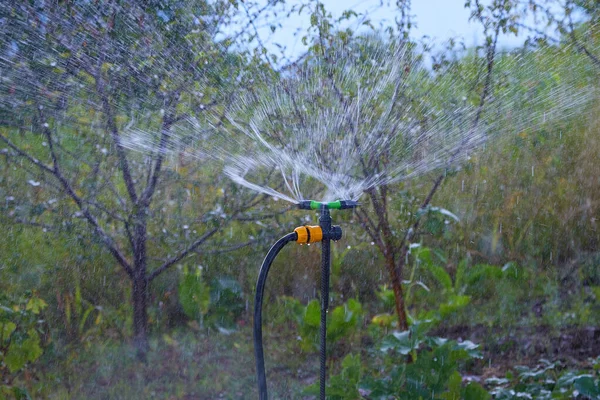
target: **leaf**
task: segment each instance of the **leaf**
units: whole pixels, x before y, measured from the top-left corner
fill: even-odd
[[[202,279],[201,272],[191,273],[186,271],[181,280],[178,290],[178,297],[184,311],[187,316],[193,319],[199,319],[207,313],[210,303],[210,293],[209,289]]]
[[[395,316],[388,313],[383,313],[385,314],[378,314],[373,317],[371,321],[373,324],[378,325],[384,327],[390,327],[395,320]]]
[[[343,337],[347,336],[355,328],[362,313],[362,307],[360,303],[354,299],[350,299],[347,303],[337,307],[328,315],[328,324],[327,339],[333,343]]]
[[[359,383],[361,366],[360,354],[353,355],[349,354],[343,359],[342,364],[343,371],[342,373],[343,377],[349,382],[355,384]]]
[[[4,363],[8,368],[11,373],[17,372],[19,370],[26,364],[27,360],[27,354],[20,344],[12,343],[8,350],[4,358]]]
[[[491,399],[491,395],[479,384],[475,382],[469,382],[465,389],[465,392],[463,398],[465,400],[487,400]]]
[[[577,391],[585,396],[589,397],[593,399],[600,399],[600,384],[596,384],[593,378],[588,376],[584,376],[586,377],[581,377],[574,382],[574,386]]]
[[[94,306],[89,306],[84,313],[79,324],[79,334],[81,335],[83,332],[85,325],[86,322],[90,314],[95,308]]]
[[[468,340],[466,340],[461,342],[457,342],[455,346],[454,345],[454,349],[457,349],[466,351],[469,356],[475,358],[484,358],[479,350],[480,346]]]
[[[388,290],[386,286],[381,286],[379,291],[375,293],[377,294],[377,297],[382,301],[384,309],[393,309],[395,305],[395,296],[393,290],[389,289]]]
[[[417,339],[411,337],[411,332],[409,331],[397,332],[397,331],[387,336],[382,340],[380,347],[381,352],[386,352],[390,350],[393,350],[403,355],[407,355],[413,350],[418,348],[421,342]]]
[[[456,291],[460,292],[464,284],[464,280],[465,272],[468,266],[468,259],[464,258],[466,259],[461,260],[458,264],[456,272],[455,279],[454,287]]]
[[[0,337],[4,343],[5,342],[8,341],[10,336],[14,331],[16,329],[16,325],[12,322],[8,321],[8,322],[2,324],[2,328],[0,331]]]
[[[39,314],[43,309],[47,307],[47,304],[43,299],[35,297],[32,297],[28,302],[26,306],[26,310],[31,311],[35,314]]]
[[[320,306],[318,300],[312,300],[307,305],[304,317],[304,323],[309,326],[316,327],[320,326]]]
[[[447,303],[440,305],[439,309],[440,317],[444,318],[457,311],[463,308],[470,303],[471,297],[467,295],[454,295],[450,297]]]
[[[447,384],[448,386],[448,391],[442,395],[444,399],[449,400],[458,400],[461,398],[462,382],[462,377],[458,371],[454,371],[448,380]]]
[[[557,387],[561,388],[570,386],[577,380],[583,378],[591,377],[593,376],[588,374],[584,374],[578,375],[571,371],[564,373],[556,382]]]
[[[4,311],[5,313],[12,314],[14,311],[8,307],[0,305],[0,310]]]
[[[32,362],[36,360],[43,354],[43,350],[40,346],[40,341],[39,337],[36,332],[35,335],[31,336],[22,343],[22,348],[25,350],[26,360]]]
[[[451,290],[453,285],[452,284],[452,279],[448,273],[443,267],[435,265],[427,265],[427,268],[432,274],[438,282],[443,288],[447,290]]]

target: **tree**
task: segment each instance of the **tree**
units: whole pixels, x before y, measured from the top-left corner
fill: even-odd
[[[421,204],[418,211],[409,215],[403,235],[397,233],[390,208],[390,193],[398,189],[392,184],[399,179],[383,180],[377,184],[367,187],[365,191],[374,214],[369,214],[365,208],[356,209],[356,213],[362,226],[383,256],[395,299],[395,309],[398,320],[398,328],[404,331],[409,328],[402,284],[403,273],[411,243],[418,235],[422,216],[426,214],[435,195],[447,173],[460,156],[469,152],[481,139],[477,132],[483,111],[491,91],[497,40],[502,28],[501,22],[491,25],[486,22],[482,14],[483,10],[479,8],[471,15],[483,24],[486,37],[485,48],[485,71],[482,84],[475,83],[475,87],[482,87],[477,105],[463,116],[467,122],[458,128],[442,127],[436,119],[425,116],[440,107],[430,100],[436,97],[436,86],[440,84],[439,80],[428,81],[421,78],[424,73],[420,60],[409,50],[403,62],[405,72],[396,77],[393,95],[385,102],[389,104],[389,119],[414,120],[413,126],[396,123],[386,127],[378,135],[390,137],[399,135],[406,138],[399,143],[411,149],[403,157],[421,157],[419,164],[403,163],[417,171],[416,175],[438,168],[442,169]],[[390,146],[379,152],[361,157],[363,179],[367,180],[397,167],[393,163],[403,162],[394,157],[394,147]],[[399,35],[390,37],[392,41],[399,40],[400,46],[410,49],[414,47],[409,38],[411,26],[410,17],[410,1],[396,2],[402,17],[397,23]],[[432,146],[431,142],[440,141],[441,137],[436,137],[445,129],[454,137],[443,147]],[[329,36],[327,25],[321,23],[319,30],[320,41]],[[457,109],[440,110],[443,116],[454,114]],[[424,133],[422,137],[409,134],[414,130]],[[456,104],[456,99],[445,99],[450,104]],[[438,150],[443,161],[435,160]],[[327,58],[324,45],[321,52]],[[344,98],[340,98],[341,103],[348,103]],[[326,14],[322,13],[319,18],[324,19]]]
[[[450,167],[482,140],[484,129],[478,127],[483,108],[491,91],[496,42],[501,28],[496,25],[486,28],[485,71],[475,86],[481,90],[475,105],[466,105],[450,90],[444,91],[450,80],[440,74],[434,76],[425,68],[412,43],[405,39],[410,9],[405,10],[405,16],[399,22],[400,39],[393,31],[389,39],[366,35],[356,36],[348,29],[335,31],[336,25],[321,3],[312,10],[310,34],[314,34],[314,41],[306,58],[286,70],[284,75],[272,81],[266,80],[266,91],[259,91],[240,101],[240,117],[232,117],[232,125],[251,139],[244,148],[246,152],[229,165],[228,173],[242,184],[288,200],[312,198],[315,194],[326,200],[359,198],[364,190],[371,207],[360,207],[356,212],[361,225],[382,254],[395,296],[395,306],[399,329],[407,330],[408,324],[402,288],[402,274],[409,246],[418,233],[421,215],[428,210],[431,201]],[[390,207],[390,195],[398,189],[398,183],[439,169],[443,171],[435,180],[430,192],[420,206],[420,211],[404,220],[407,225],[403,235],[399,234],[395,221],[399,217]],[[289,196],[272,189],[252,183],[274,170],[282,173]],[[455,117],[460,111],[463,122],[457,125]]]
[[[555,44],[561,42],[569,43],[588,58],[596,67],[600,68],[599,38],[600,14],[600,7],[596,0],[568,0],[564,1],[556,0],[512,0],[504,3],[494,2],[488,7],[493,11],[490,17],[497,23],[502,24],[505,32],[509,31],[517,35],[524,31],[530,35],[529,39],[537,42],[546,43],[550,42]],[[507,15],[500,10],[504,7],[508,7],[511,11]],[[465,3],[470,6],[471,1]]]
[[[194,220],[204,230],[166,249],[151,247],[155,236],[168,235],[160,225],[164,218],[165,198],[157,200],[157,194],[169,186],[164,172],[172,130],[192,115],[198,117],[210,110],[222,115],[233,93],[249,83],[242,69],[255,61],[230,53],[231,38],[225,37],[225,44],[216,41],[222,21],[235,11],[228,2],[184,2],[179,0],[142,3],[115,0],[103,2],[61,2],[41,5],[24,1],[1,4],[0,11],[3,18],[0,67],[3,71],[0,117],[3,127],[0,136],[6,161],[26,172],[32,185],[56,194],[61,206],[48,213],[42,204],[36,219],[59,229],[66,222],[83,220],[98,240],[110,253],[132,284],[132,296],[134,343],[143,356],[147,348],[149,284],[157,277],[197,250],[230,222],[252,206],[257,196],[229,198],[227,189],[212,197],[204,195],[203,213]],[[126,150],[123,136],[131,127],[157,133],[156,145],[142,155]],[[216,199],[225,203],[221,213],[214,213],[213,206]],[[205,172],[215,172],[210,165],[200,164]],[[157,249],[166,252],[160,258]],[[21,219],[30,223],[32,218]]]

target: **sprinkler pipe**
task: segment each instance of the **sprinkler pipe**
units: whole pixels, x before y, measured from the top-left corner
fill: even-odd
[[[262,333],[262,306],[266,281],[270,268],[276,257],[286,244],[294,241],[300,244],[307,244],[321,242],[322,246],[321,281],[321,308],[320,331],[320,399],[325,400],[326,376],[326,320],[329,303],[330,260],[330,242],[340,240],[342,236],[342,231],[340,227],[332,224],[330,209],[352,209],[359,205],[356,201],[348,200],[340,200],[332,202],[320,202],[308,200],[297,203],[300,210],[320,210],[319,225],[315,226],[299,226],[292,232],[279,239],[271,248],[267,254],[261,266],[257,280],[255,300],[253,334],[257,373],[257,381],[260,400],[268,400]]]

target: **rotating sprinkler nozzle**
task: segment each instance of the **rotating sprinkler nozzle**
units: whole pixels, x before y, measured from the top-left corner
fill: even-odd
[[[324,208],[331,209],[351,209],[360,206],[358,202],[351,200],[339,200],[331,202],[320,202],[312,200],[304,200],[296,204],[299,209],[308,210],[320,210]]]
[[[260,400],[268,400],[262,338],[262,306],[266,279],[270,268],[276,256],[287,243],[295,241],[301,244],[322,243],[321,312],[320,331],[320,399],[325,400],[326,360],[326,319],[329,301],[330,249],[330,240],[339,241],[343,235],[340,227],[333,225],[330,213],[330,209],[351,209],[360,205],[354,200],[339,200],[331,202],[321,202],[306,200],[297,204],[300,209],[307,210],[320,210],[319,226],[299,226],[291,233],[286,235],[277,241],[268,252],[260,270],[256,290],[254,317],[254,339],[257,370],[257,377]]]

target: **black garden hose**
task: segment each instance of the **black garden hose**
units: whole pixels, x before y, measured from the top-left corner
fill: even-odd
[[[266,280],[271,266],[276,257],[286,244],[298,240],[298,233],[292,232],[279,239],[271,248],[267,254],[262,264],[257,281],[255,298],[254,321],[253,331],[254,335],[254,346],[256,362],[258,387],[260,400],[268,400],[268,394],[267,389],[262,336],[262,307]]]

